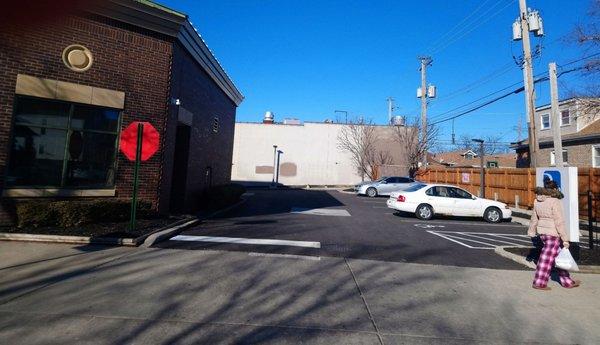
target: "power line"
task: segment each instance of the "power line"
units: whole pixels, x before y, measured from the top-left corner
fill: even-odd
[[[492,0],[484,0],[478,7],[462,20],[451,29],[447,31],[441,36],[433,43],[427,48],[427,51],[432,51],[436,46],[444,41],[453,31],[462,26],[463,22],[464,23],[472,17],[481,9],[488,3]],[[459,31],[463,30],[461,28]]]
[[[439,123],[448,121],[467,114],[514,94],[519,93],[525,89],[521,87],[508,93],[502,95],[457,115],[441,120],[432,122],[432,125]],[[521,80],[508,86],[460,106],[452,109],[436,116],[431,119],[441,118],[444,115],[448,114],[484,99],[504,91],[522,83]],[[596,53],[561,65],[561,69],[565,67],[600,55],[600,53]],[[548,77],[539,77],[547,74],[547,71],[535,75],[534,78],[538,77],[533,83],[537,83],[548,80]],[[579,70],[585,69],[585,66],[581,66],[567,71],[562,71],[557,75],[559,76]]]
[[[461,34],[455,38],[453,37],[446,42],[441,46],[431,52],[431,55],[437,54],[445,49],[454,43],[458,41],[482,25],[489,21],[501,12],[513,4],[517,0],[510,0],[507,4],[490,15],[487,18],[476,25],[474,25],[467,31]],[[496,5],[492,6],[485,12],[480,16],[482,17],[493,9],[494,9]],[[458,34],[461,32],[457,33]]]

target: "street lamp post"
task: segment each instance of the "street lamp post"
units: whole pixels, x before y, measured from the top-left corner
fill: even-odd
[[[280,155],[283,154],[283,151],[279,150],[277,150],[277,157],[276,174],[275,182],[276,186],[277,186],[279,182],[279,178],[280,162]]]
[[[480,147],[479,153],[480,157],[480,196],[481,198],[485,198],[485,177],[484,156],[484,148],[483,146],[484,140],[480,139],[472,139],[473,142],[475,142],[479,143]]]
[[[275,186],[275,169],[276,163],[277,147],[278,147],[277,145],[273,145],[274,152],[273,165],[273,171],[272,182],[272,186]]]
[[[345,122],[347,125],[348,121],[348,111],[340,110],[335,110],[334,113],[344,113],[345,115]]]

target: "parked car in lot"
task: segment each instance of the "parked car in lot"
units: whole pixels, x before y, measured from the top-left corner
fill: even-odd
[[[432,184],[418,183],[402,191],[391,193],[390,197],[387,202],[388,207],[396,210],[415,214],[420,219],[427,220],[431,219],[436,215],[460,216],[465,217],[481,217],[485,220],[492,223],[497,223],[505,219],[509,219],[512,213],[507,204],[497,201],[476,197],[470,193],[456,186],[441,184]]]
[[[395,176],[393,177],[383,177],[375,181],[371,181],[362,183],[355,186],[354,191],[359,195],[366,195],[370,197],[383,196],[389,195],[394,192],[402,190],[411,186],[417,182],[413,179],[408,177],[399,177]]]

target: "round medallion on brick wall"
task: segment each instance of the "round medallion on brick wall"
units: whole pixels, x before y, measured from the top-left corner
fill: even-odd
[[[90,51],[85,47],[81,45],[75,44],[67,47],[63,50],[62,57],[64,64],[70,69],[77,72],[83,72],[89,69],[92,65],[93,61],[93,57]]]

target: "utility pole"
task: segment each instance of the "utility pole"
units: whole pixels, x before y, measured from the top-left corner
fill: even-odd
[[[560,124],[558,92],[557,83],[557,76],[556,63],[552,62],[553,63],[549,63],[549,75],[551,95],[551,125],[553,133],[555,163],[556,167],[563,167],[563,157],[562,142]]]
[[[537,157],[539,149],[536,130],[535,117],[535,91],[533,81],[533,72],[531,51],[529,31],[530,31],[530,26],[528,20],[529,15],[526,4],[526,0],[519,0],[519,4],[520,12],[519,16],[524,56],[523,61],[524,88],[528,126],[530,161],[530,166],[537,167],[538,157]]]
[[[387,98],[388,104],[388,125],[392,124],[393,113],[394,105],[394,98],[390,97]]]
[[[422,158],[422,165],[425,170],[427,167],[428,144],[427,141],[427,103],[428,91],[426,81],[426,71],[427,67],[431,64],[432,58],[428,56],[423,56],[419,58],[421,65],[420,69],[421,73],[421,113],[422,139],[424,151],[424,154]]]

